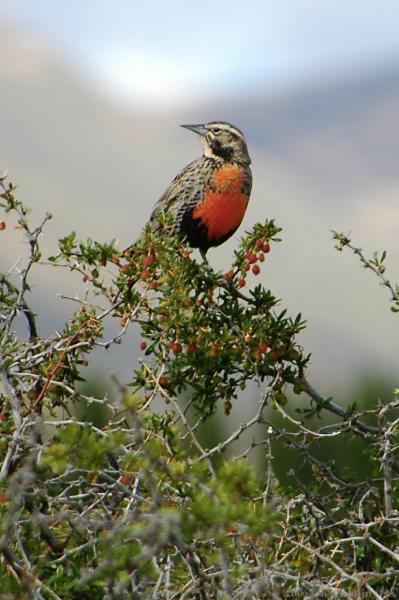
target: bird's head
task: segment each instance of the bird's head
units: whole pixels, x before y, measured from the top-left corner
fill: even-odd
[[[210,123],[194,125],[182,125],[182,127],[189,129],[193,131],[201,136],[204,150],[204,155],[211,158],[221,158],[228,161],[235,161],[247,164],[251,163],[245,139],[243,134],[238,128],[227,122],[210,122]]]

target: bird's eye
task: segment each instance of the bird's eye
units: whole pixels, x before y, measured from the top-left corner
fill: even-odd
[[[220,128],[214,128],[213,131],[213,133],[218,134],[222,131],[221,130]]]

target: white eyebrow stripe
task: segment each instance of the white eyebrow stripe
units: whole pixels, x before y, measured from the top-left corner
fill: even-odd
[[[243,133],[235,127],[227,123],[222,122],[224,123],[214,122],[216,123],[210,123],[211,126],[216,127],[222,130],[227,131],[236,135],[237,135],[243,139],[245,139]]]

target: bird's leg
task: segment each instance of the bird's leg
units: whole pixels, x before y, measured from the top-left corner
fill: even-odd
[[[204,264],[209,265],[209,263],[206,257],[206,251],[200,248],[199,250],[202,258]]]

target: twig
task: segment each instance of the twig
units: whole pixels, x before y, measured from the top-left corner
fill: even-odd
[[[144,363],[143,363],[146,370],[152,378],[157,387],[161,394],[168,402],[172,404],[179,415],[182,422],[186,428],[194,444],[201,454],[201,458],[207,458],[204,450],[197,438],[185,414],[175,399],[167,393],[167,391],[160,385],[159,381],[159,377],[156,377],[149,367]],[[209,468],[213,476],[215,476],[215,472],[211,461],[209,459],[208,462]]]
[[[394,552],[379,542],[373,537],[369,535],[365,535],[366,539],[372,543],[374,545],[387,554],[394,560],[399,563],[399,553]]]
[[[349,412],[339,406],[329,399],[324,399],[310,383],[304,378],[302,382],[303,387],[303,391],[315,401],[318,407],[326,410],[339,416],[350,423],[349,424],[354,430],[364,434],[375,434],[380,432],[379,428],[367,425],[361,422]]]
[[[244,431],[252,427],[254,424],[263,422],[263,412],[271,395],[274,391],[274,387],[279,377],[277,376],[269,386],[268,386],[262,396],[261,396],[257,412],[254,417],[245,423],[241,423],[238,429],[231,434],[227,439],[208,450],[201,455],[201,459],[209,458],[211,456],[216,453],[221,453],[232,442],[239,438]]]
[[[368,259],[366,257],[361,248],[355,246],[351,244],[350,240],[345,236],[334,231],[334,237],[338,240],[340,245],[338,249],[341,249],[341,247],[347,247],[352,250],[353,253],[359,257],[360,261],[364,267],[369,269],[381,280],[381,285],[385,287],[390,291],[391,295],[392,301],[399,304],[399,292],[384,275],[385,269],[383,266],[379,268]],[[384,255],[385,258],[385,252]]]

